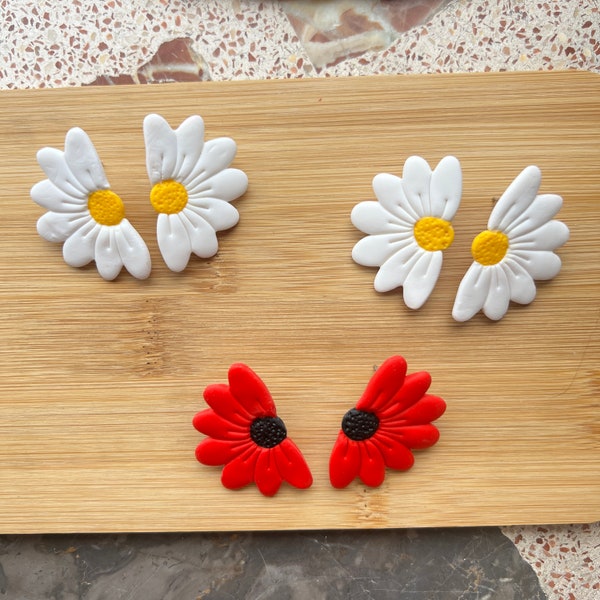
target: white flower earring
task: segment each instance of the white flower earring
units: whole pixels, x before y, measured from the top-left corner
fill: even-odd
[[[530,304],[536,296],[535,280],[549,280],[557,275],[561,267],[561,260],[553,251],[569,240],[569,229],[562,221],[552,219],[562,206],[562,197],[550,194],[537,195],[541,180],[541,173],[538,167],[529,166],[520,173],[497,202],[491,213],[486,230],[478,234],[473,240],[471,250],[474,260],[459,285],[452,313],[454,319],[461,322],[468,320],[483,308],[484,315],[493,320],[500,320],[507,311],[511,300],[520,304]]]
[[[95,260],[99,274],[108,281],[116,278],[123,266],[136,278],[144,279],[149,276],[151,268],[150,254],[142,238],[125,217],[124,204],[120,197],[111,190],[98,154],[88,135],[81,128],[73,128],[66,133],[64,152],[52,147],[42,148],[37,154],[38,163],[49,178],[34,185],[30,193],[34,202],[49,210],[37,222],[38,233],[45,239],[52,242],[63,242],[63,256],[66,263],[73,267],[81,267]]]
[[[202,118],[196,115],[188,118],[174,131],[160,115],[150,114],[144,120],[143,126],[146,150],[146,165],[152,188],[149,199],[158,213],[157,226],[157,239],[162,256],[170,270],[179,272],[185,269],[192,253],[202,258],[208,258],[216,254],[218,247],[216,232],[230,228],[237,224],[239,217],[238,210],[229,203],[246,192],[248,179],[245,173],[239,169],[227,168],[234,158],[237,148],[234,140],[224,137],[204,142],[204,124]]]
[[[422,157],[412,156],[405,161],[402,178],[386,173],[377,174],[372,182],[377,201],[363,201],[352,209],[351,220],[355,227],[369,235],[355,244],[352,253],[353,260],[361,265],[379,268],[374,281],[375,291],[386,292],[403,285],[403,300],[409,308],[418,309],[424,304],[431,294],[440,274],[443,258],[442,253],[454,240],[454,232],[451,222],[459,206],[462,190],[462,175],[459,161],[453,156],[445,156],[433,171]]]

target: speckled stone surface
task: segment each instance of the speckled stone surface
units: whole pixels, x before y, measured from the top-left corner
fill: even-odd
[[[136,76],[142,65],[152,61],[162,44],[177,38],[189,39],[190,63],[201,70],[203,78],[215,80],[324,76],[471,71],[526,70],[577,68],[600,72],[600,10],[597,0],[530,1],[526,0],[391,0],[345,0],[258,2],[248,0],[191,2],[182,0],[129,0],[76,0],[66,3],[55,0],[0,0],[0,13],[3,17],[0,45],[0,87],[11,88],[76,85],[107,77],[120,83]],[[172,77],[166,67],[157,73],[156,80]],[[162,58],[163,67],[170,64]],[[147,80],[147,73],[139,81]]]
[[[0,89],[190,81],[413,73],[521,70],[583,69],[600,74],[600,8],[598,0],[345,0],[258,2],[247,0],[127,0],[0,0]],[[401,598],[457,598],[591,600],[600,597],[600,524],[450,530],[248,534],[136,536],[0,536],[0,597],[21,600],[95,598],[126,599],[213,598]]]

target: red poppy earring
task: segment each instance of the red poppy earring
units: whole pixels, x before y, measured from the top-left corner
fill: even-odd
[[[431,422],[440,417],[447,407],[442,398],[426,394],[431,382],[430,374],[423,371],[406,376],[407,364],[402,356],[392,356],[381,365],[371,379],[356,406],[348,411],[343,418],[341,428],[331,454],[329,468],[331,484],[337,488],[345,488],[358,476],[366,486],[377,487],[384,481],[386,467],[398,470],[406,470],[412,467],[414,459],[411,449],[424,449],[432,446],[439,440],[439,431]]]
[[[203,396],[210,408],[197,413],[193,420],[194,427],[200,432],[209,436],[196,447],[196,459],[204,465],[217,466],[224,465],[220,479],[226,488],[234,490],[255,482],[260,492],[267,497],[277,493],[283,480],[300,489],[311,487],[313,480],[309,468],[301,452],[288,436],[284,422],[277,416],[275,404],[267,387],[254,371],[244,364],[239,363],[231,366],[228,373],[229,384],[215,384],[207,386]]]

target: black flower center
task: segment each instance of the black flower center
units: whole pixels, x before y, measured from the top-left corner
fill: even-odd
[[[251,425],[250,430],[251,439],[259,446],[265,448],[273,448],[282,442],[287,436],[287,430],[282,420],[278,417],[261,417],[254,420]]]
[[[342,421],[342,429],[346,436],[352,440],[357,441],[363,441],[373,436],[376,432],[379,426],[379,419],[374,413],[363,411],[353,408],[346,413]]]

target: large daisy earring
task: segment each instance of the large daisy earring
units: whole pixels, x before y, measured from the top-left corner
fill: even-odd
[[[386,173],[377,174],[372,182],[377,201],[363,201],[352,209],[351,220],[355,227],[368,235],[353,246],[352,257],[359,264],[371,267],[380,267],[374,279],[375,291],[386,292],[403,285],[403,300],[409,308],[418,309],[427,301],[438,279],[443,261],[442,253],[454,240],[454,232],[451,222],[459,206],[462,190],[462,175],[459,161],[455,157],[445,156],[433,171],[422,157],[412,156],[407,159],[404,165],[402,178]]]
[[[493,320],[500,320],[507,311],[511,300],[520,304],[530,304],[536,296],[535,280],[550,280],[560,272],[561,260],[553,251],[569,240],[569,229],[562,221],[552,219],[562,206],[562,197],[551,194],[537,195],[541,180],[541,171],[535,166],[529,166],[520,173],[496,203],[488,221],[487,228],[473,239],[471,250],[474,260],[459,285],[452,313],[454,319],[461,322],[468,320],[483,308],[484,315]]]
[[[148,175],[153,186],[150,195],[150,201],[158,214],[157,227],[157,239],[162,256],[170,270],[177,272],[184,270],[192,253],[202,258],[212,257],[218,251],[217,231],[228,229],[236,225],[239,219],[238,211],[229,203],[246,192],[248,181],[246,174],[239,169],[227,168],[235,156],[237,147],[233,139],[224,137],[204,142],[204,124],[202,118],[196,115],[188,118],[174,131],[160,115],[152,114],[145,117],[143,126],[146,150],[146,163]]]
[[[228,384],[212,384],[204,390],[204,398],[210,407],[196,414],[193,420],[194,428],[207,436],[196,448],[196,458],[201,464],[215,466],[224,465],[221,477],[222,484],[229,489],[239,489],[255,482],[262,495],[271,496],[277,493],[283,481],[301,489],[309,488],[314,480],[301,452],[288,436],[285,424],[277,414],[275,404],[267,387],[254,371],[244,364],[239,363],[231,366],[228,373]]]
[[[407,364],[402,356],[391,356],[379,367],[371,379],[357,404],[344,415],[339,433],[330,457],[329,471],[331,484],[337,488],[345,488],[357,477],[367,486],[376,487],[382,484],[385,477],[386,467],[403,471],[410,469],[414,463],[413,449],[424,449],[432,446],[439,440],[439,430],[432,423],[445,412],[446,404],[443,399],[426,393],[431,383],[431,378],[428,372],[418,372],[406,376]]]
[[[125,217],[125,209],[122,199],[111,190],[98,154],[88,135],[81,128],[72,128],[66,134],[64,152],[52,147],[42,148],[37,154],[38,163],[49,178],[34,185],[30,193],[34,202],[49,210],[37,222],[38,233],[45,239],[52,242],[63,242],[63,256],[66,263],[73,267],[81,267],[95,260],[99,274],[108,281],[116,278],[123,266],[136,278],[145,279],[150,275],[151,261],[148,249],[142,238]]]

